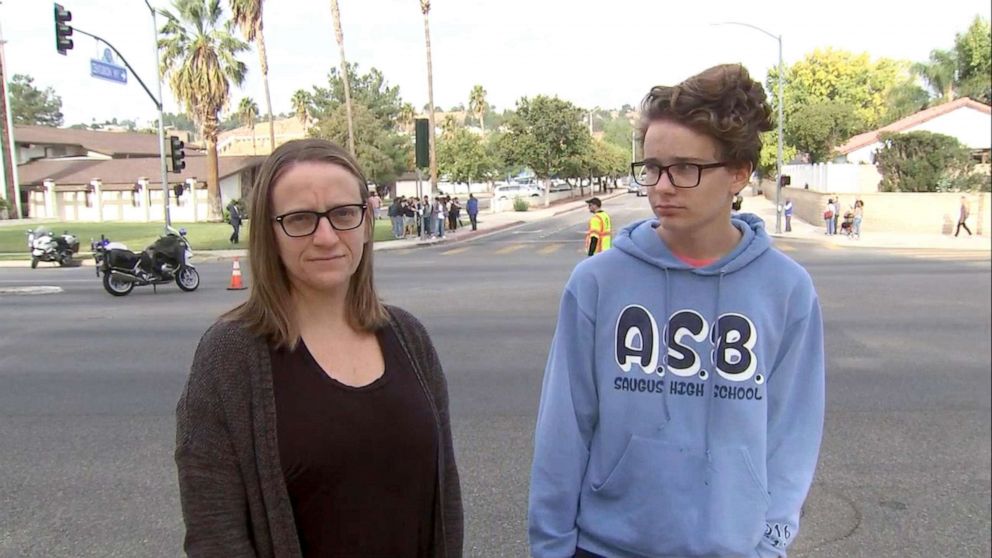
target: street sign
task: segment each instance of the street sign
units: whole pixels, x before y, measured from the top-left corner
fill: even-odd
[[[107,48],[104,51],[102,60],[91,59],[91,76],[98,78],[123,84],[127,84],[127,72],[126,68],[116,64],[111,49]]]

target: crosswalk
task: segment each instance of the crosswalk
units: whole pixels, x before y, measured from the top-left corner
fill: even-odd
[[[918,260],[967,263],[977,266],[991,266],[992,252],[969,250],[944,251],[933,249],[878,248],[860,249],[853,252],[829,243],[816,245],[775,242],[775,248],[794,257],[815,252],[832,257],[841,257],[846,254],[866,255],[870,254],[907,258]],[[583,241],[531,241],[460,244],[448,247],[440,246],[432,254],[444,257],[486,257],[491,256],[534,257],[563,256],[567,254],[585,255],[586,251]],[[424,254],[423,248],[411,248],[390,252],[401,256],[411,254]]]

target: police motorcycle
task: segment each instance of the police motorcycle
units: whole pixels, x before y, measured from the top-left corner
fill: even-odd
[[[77,238],[66,231],[61,235],[56,235],[43,225],[27,231],[28,241],[28,248],[31,255],[31,269],[36,268],[39,262],[56,262],[63,267],[73,265],[73,255],[79,251],[79,242]]]
[[[200,280],[198,272],[190,262],[193,253],[187,238],[185,229],[177,230],[167,227],[167,232],[142,252],[136,254],[121,243],[112,242],[102,235],[100,241],[94,241],[91,245],[96,264],[97,276],[103,275],[103,286],[108,293],[114,296],[126,296],[136,286],[152,285],[154,290],[157,285],[175,282],[182,291],[191,292],[198,288]]]

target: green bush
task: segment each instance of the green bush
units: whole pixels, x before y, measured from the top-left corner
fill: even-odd
[[[514,210],[519,212],[528,211],[530,206],[529,202],[525,199],[521,197],[515,197],[513,201],[513,206]]]
[[[955,138],[946,135],[922,131],[899,134],[884,133],[879,136],[884,146],[875,154],[875,161],[882,176],[881,190],[888,192],[938,192],[972,190],[980,188],[986,179],[983,175],[974,173],[975,163],[968,148],[964,146]]]

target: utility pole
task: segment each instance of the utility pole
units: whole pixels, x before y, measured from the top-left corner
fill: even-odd
[[[158,77],[157,82],[157,88],[158,98],[156,102],[159,114],[158,123],[158,127],[160,154],[160,163],[162,182],[164,214],[165,223],[167,230],[171,225],[169,202],[169,192],[165,148],[164,119],[162,88],[162,75],[159,55],[156,12],[154,8],[150,5],[149,0],[144,0],[151,13],[153,24],[155,55],[155,63]],[[196,206],[196,198],[195,189],[191,188],[192,203]],[[270,121],[270,129],[272,124]]]
[[[13,214],[8,210],[8,218],[21,218],[22,214],[19,185],[17,176],[13,134],[12,114],[7,92],[7,78],[4,48],[5,41],[0,30],[0,158],[3,164],[2,175],[4,187],[4,196],[12,208]]]

